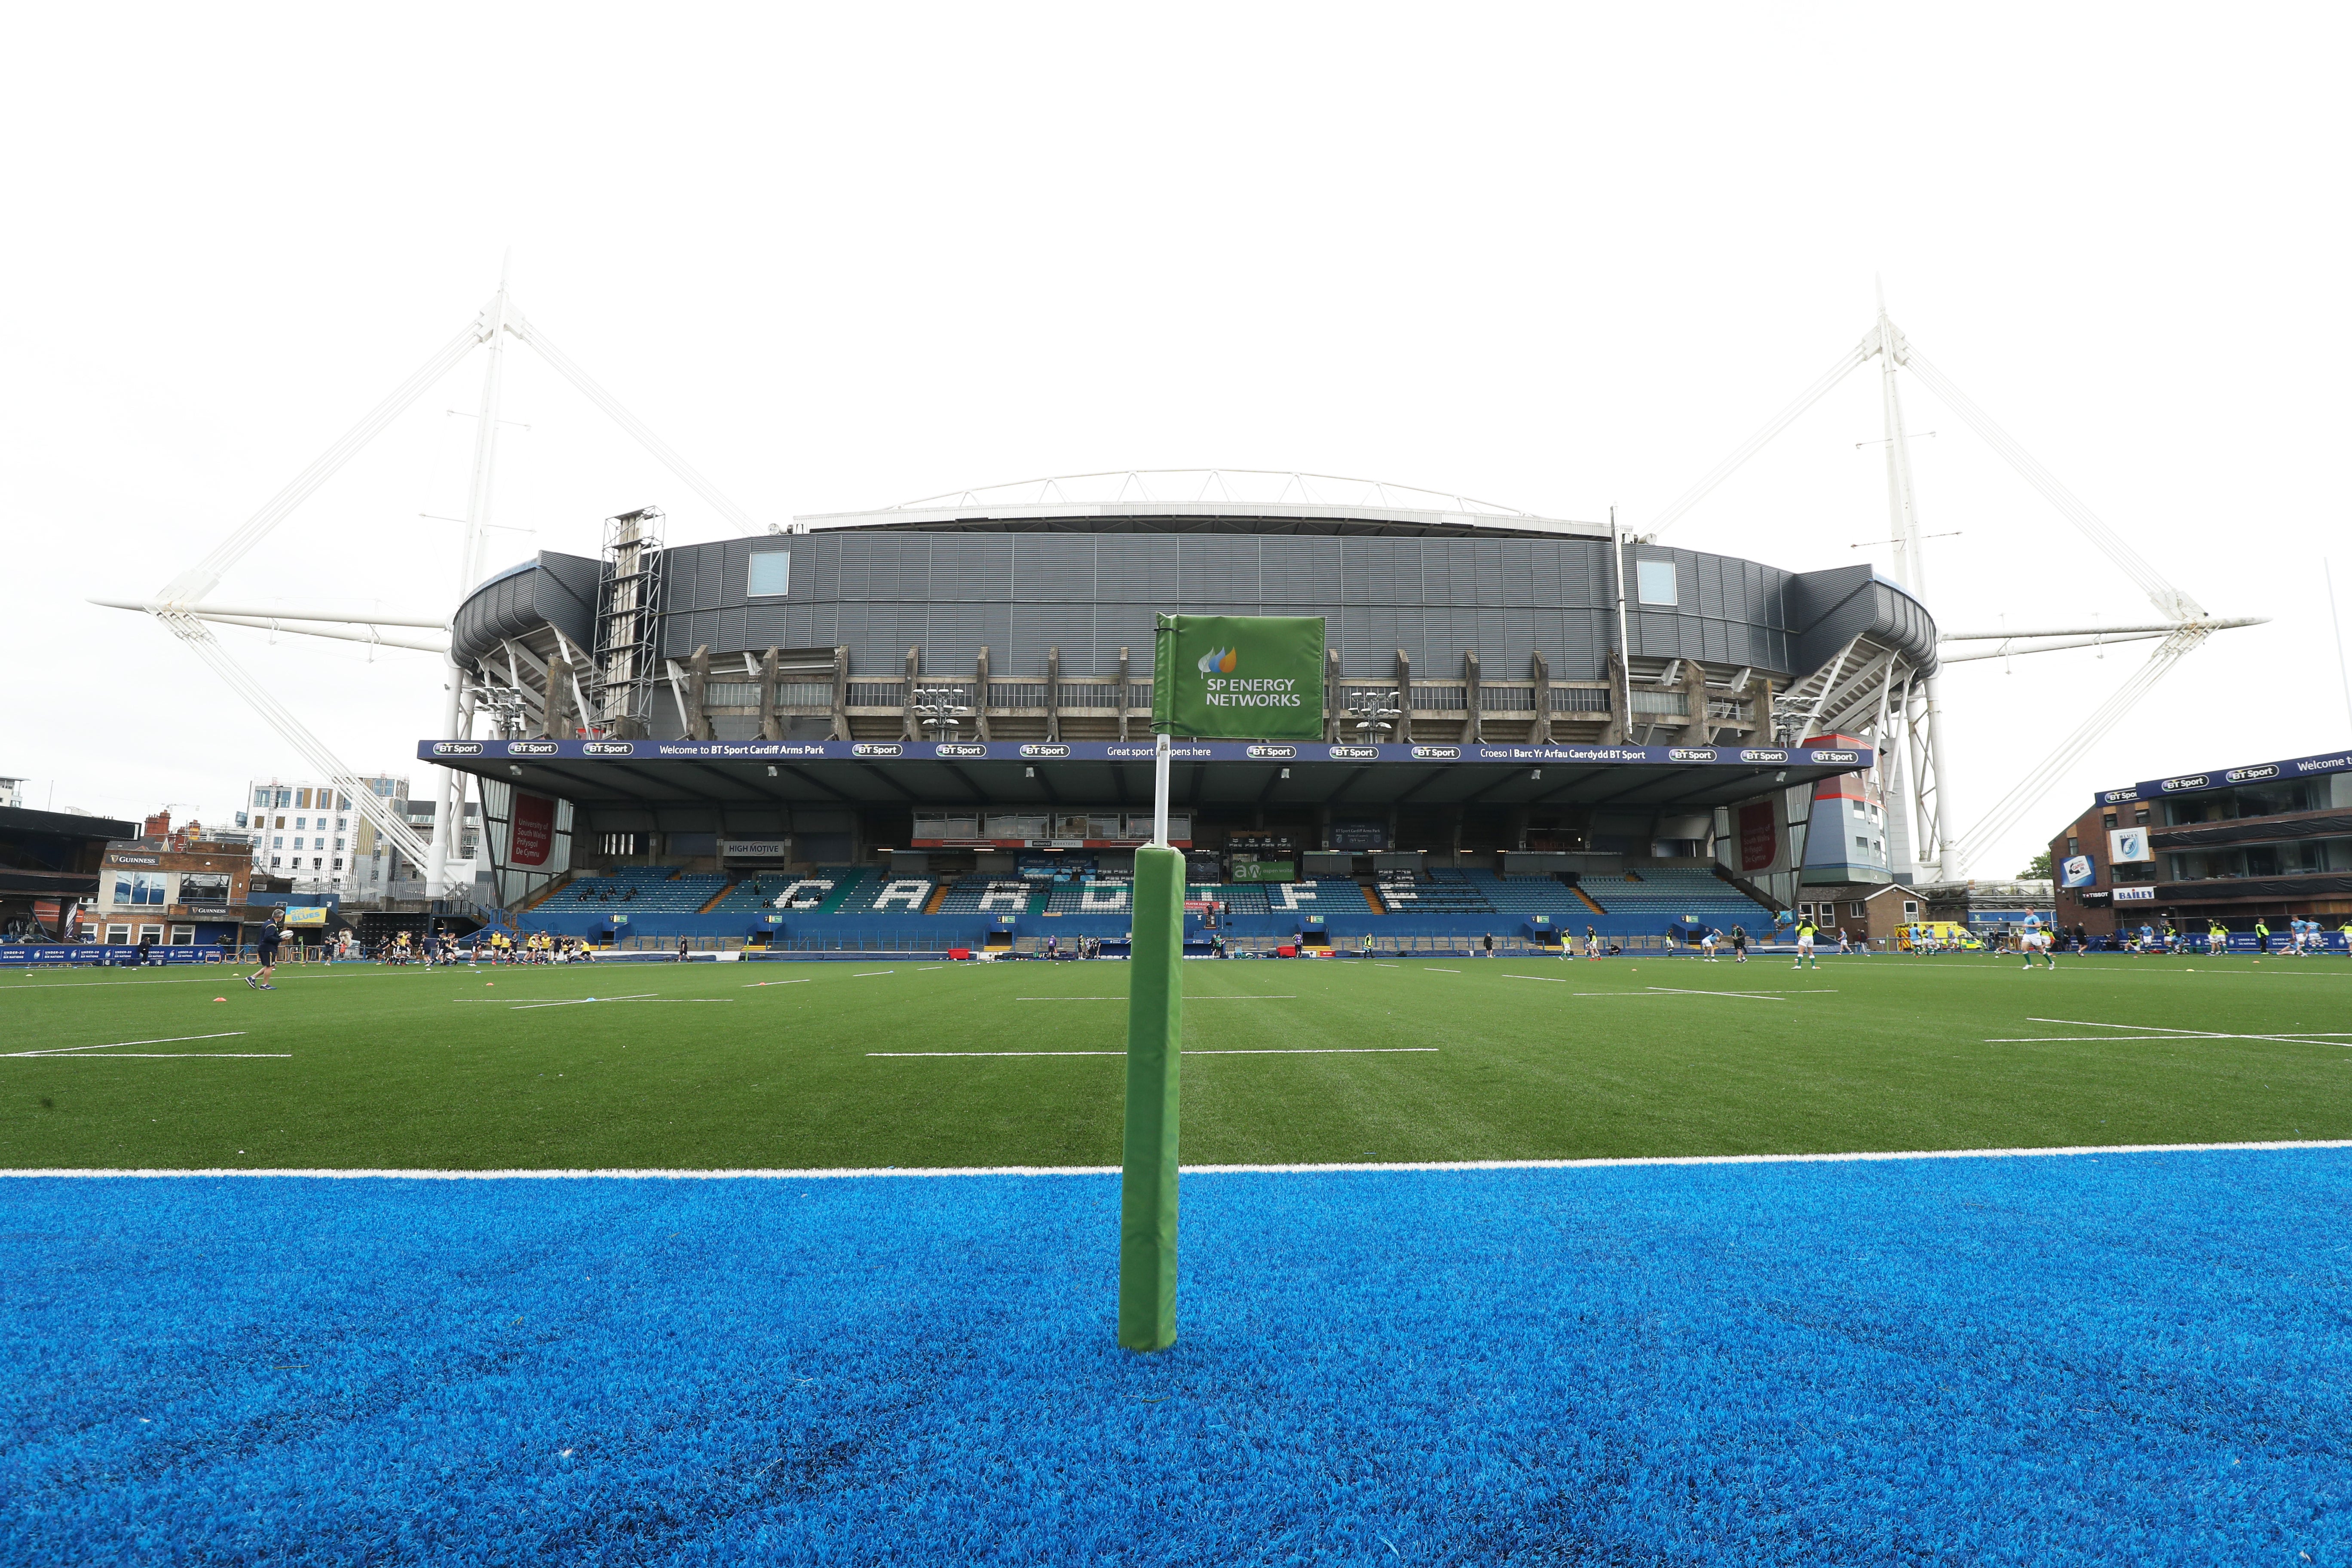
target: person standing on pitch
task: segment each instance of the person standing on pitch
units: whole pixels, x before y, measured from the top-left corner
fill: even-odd
[[[1744,963],[1748,961],[1748,949],[1749,938],[1743,924],[1736,924],[1730,934],[1730,941],[1734,952],[1736,963]]]
[[[1494,938],[1491,932],[1486,932],[1483,938],[1483,956],[1489,959],[1493,956],[1494,945]]]
[[[256,972],[244,977],[249,988],[275,991],[269,980],[278,961],[281,931],[278,922],[278,916],[274,913],[264,926],[257,940],[257,950],[258,966]]]
[[[2032,968],[2034,959],[2039,956],[2048,970],[2054,971],[2054,958],[2052,949],[2052,939],[2048,931],[2038,927],[2027,929],[2021,939],[2025,955],[2023,968],[2029,971]]]
[[[1799,921],[1796,926],[1797,950],[1796,962],[1792,963],[1792,970],[1801,969],[1810,963],[1813,969],[1818,970],[1818,961],[1815,951],[1815,941],[1819,929],[1810,917]]]

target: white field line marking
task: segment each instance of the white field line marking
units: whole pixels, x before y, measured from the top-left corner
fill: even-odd
[[[1284,1048],[1182,1048],[1181,1055],[1287,1054],[1400,1054],[1437,1053],[1441,1047],[1291,1047]],[[868,1058],[980,1058],[1079,1057],[1126,1057],[1125,1050],[1077,1050],[1074,1051],[1000,1051],[866,1052]]]
[[[877,972],[860,972],[851,977],[873,977],[896,973],[896,971],[879,971]]]
[[[1271,994],[1186,995],[1181,999],[1187,1003],[1228,1000],[1259,1000],[1298,999],[1297,994]],[[1013,1000],[1023,1002],[1122,1002],[1131,1000],[1129,995],[1104,995],[1105,996],[1018,997]]]
[[[2131,1036],[1994,1037],[1987,1037],[1983,1043],[2085,1043],[2109,1041],[2119,1043],[2206,1040],[2254,1040],[2276,1043],[2317,1044],[2342,1043],[2333,1039],[2319,1037],[2322,1034],[2341,1034],[2345,1032],[2312,1032],[2310,1036],[2250,1035],[2212,1033]],[[2352,1049],[2352,1044],[2347,1044],[2344,1048]]]
[[[793,980],[747,983],[744,988],[755,988],[774,985],[783,985],[813,983],[813,979],[797,979]]]
[[[635,999],[645,999],[658,994],[647,993],[605,997],[575,999],[547,1003],[514,1005],[510,1010],[529,1010],[539,1008]]]
[[[1381,961],[1373,961],[1373,966],[1399,968],[1404,967],[1401,964]]]
[[[1181,1167],[1187,1174],[1310,1174],[1367,1173],[1443,1173],[1873,1163],[1938,1160],[2012,1159],[2203,1152],[2352,1150],[2352,1140],[2068,1146],[1701,1156],[1666,1156],[1518,1161],[1205,1165]],[[906,1178],[1004,1176],[1115,1176],[1122,1172],[1116,1166],[1004,1167],[653,1169],[649,1168],[462,1170],[372,1168],[35,1168],[0,1169],[0,1179],[139,1179],[246,1177],[325,1180],[498,1181],[518,1180],[729,1180],[821,1181],[885,1177]]]
[[[2139,1038],[2191,1037],[2263,1039],[2287,1043],[2322,1043],[2298,1037],[2339,1034],[2344,1032],[2292,1030],[2262,1034],[2234,1034],[2217,1031],[2188,1030],[2158,1026],[2109,1024],[2096,1021],[2067,1020],[2030,1016],[2029,1021],[2079,1026],[2101,1027],[2114,1029],[2142,1029],[2149,1032]],[[2110,1036],[2086,1038],[2123,1038],[2126,1037]]]
[[[247,1031],[226,1031],[190,1037],[175,1037],[68,1047],[55,1047],[5,1053],[8,1057],[48,1057],[152,1044],[173,1043],[241,1037]]]
[[[1432,973],[1443,973],[1455,974],[1464,973],[1460,971],[1432,966],[1425,966],[1425,972]]]
[[[290,1059],[291,1053],[158,1053],[125,1052],[110,1056],[100,1056],[87,1052],[44,1054],[43,1059],[79,1059],[108,1060],[140,1059]]]

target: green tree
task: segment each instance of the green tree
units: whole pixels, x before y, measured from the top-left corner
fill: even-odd
[[[2018,875],[2021,879],[2046,879],[2052,877],[2052,858],[2049,851],[2045,850],[2035,855],[2027,866]]]

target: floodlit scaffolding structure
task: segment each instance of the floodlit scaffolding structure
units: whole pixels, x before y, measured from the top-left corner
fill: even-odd
[[[2265,616],[2217,617],[2168,580],[1913,346],[1887,311],[1882,289],[1876,320],[1864,336],[1799,396],[1658,515],[1645,537],[1656,540],[1853,372],[1873,358],[1879,360],[1895,580],[1916,600],[1927,600],[1927,574],[1897,370],[1909,370],[2149,597],[2161,619],[2139,625],[2071,626],[1995,632],[1939,630],[1936,667],[1924,668],[1866,637],[1856,638],[1831,663],[1775,700],[1775,715],[1794,736],[1840,731],[1869,739],[1882,754],[1891,753],[1900,778],[1886,793],[1906,812],[1915,860],[1943,880],[1961,879],[1969,864],[2045,798],[2057,783],[2171,668],[2217,631],[2264,623]],[[1943,664],[2159,638],[2150,660],[1963,832],[1957,831],[1944,763],[1938,672]]]
[[[457,604],[483,579],[491,520],[506,340],[525,344],[725,519],[748,534],[763,531],[515,309],[503,268],[497,291],[475,318],[226,540],[147,599],[94,599],[92,603],[150,614],[217,672],[314,770],[351,794],[362,813],[403,858],[425,868],[427,892],[437,899],[453,894],[446,866],[463,813],[463,773],[439,768],[433,833],[427,841],[356,776],[296,714],[238,663],[208,628],[213,624],[242,626],[440,654],[444,660],[444,737],[467,738],[488,689],[451,660],[448,617],[355,616],[341,611],[207,603],[222,578],[377,437],[477,349],[487,350],[457,574]],[[650,654],[622,688],[625,701],[649,705]],[[650,548],[653,577],[632,576],[641,610],[656,605],[658,540]],[[502,727],[521,721],[505,700],[491,709]],[[647,637],[655,616],[638,614]],[[659,518],[646,508],[632,516]]]

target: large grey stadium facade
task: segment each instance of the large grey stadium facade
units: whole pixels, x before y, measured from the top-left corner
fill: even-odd
[[[1627,540],[1613,548],[1608,525],[1445,507],[1316,502],[992,500],[970,497],[911,508],[803,519],[790,531],[661,548],[656,512],[611,520],[602,559],[546,552],[478,586],[454,616],[454,658],[467,674],[472,736],[427,742],[419,754],[478,774],[495,817],[518,789],[562,802],[565,864],[719,855],[730,842],[788,842],[801,863],[983,847],[990,810],[1114,814],[1149,805],[1148,738],[1154,617],[1160,613],[1319,616],[1328,623],[1325,747],[1199,752],[1175,782],[1196,849],[1271,834],[1314,850],[1723,858],[1730,809],[1865,765],[1868,752],[1807,749],[1842,671],[1873,652],[1916,672],[1934,668],[1936,628],[1919,604],[1865,565],[1801,574],[1754,561]],[[1776,871],[1801,865],[1801,811],[1791,810]]]

